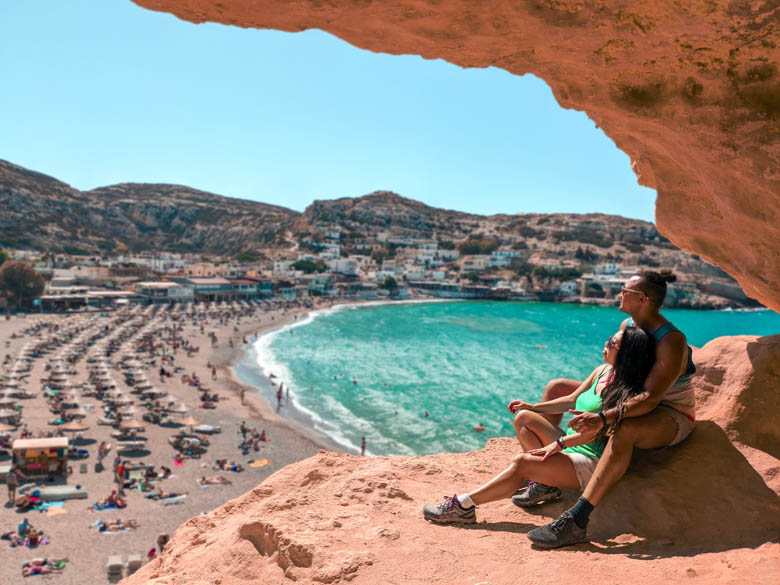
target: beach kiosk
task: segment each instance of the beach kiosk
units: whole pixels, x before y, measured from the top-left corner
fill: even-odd
[[[65,437],[53,437],[55,438],[16,439],[12,444],[13,463],[20,468],[23,474],[27,476],[57,475],[62,476],[67,475],[68,463],[67,465],[68,455],[69,439]]]

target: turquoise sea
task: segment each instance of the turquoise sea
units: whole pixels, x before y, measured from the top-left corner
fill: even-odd
[[[447,451],[458,452],[481,448],[488,437],[513,435],[512,418],[506,407],[510,399],[538,400],[547,380],[556,377],[583,378],[600,363],[603,344],[626,316],[614,308],[542,303],[470,302],[421,302],[412,303],[345,306],[314,313],[304,319],[254,340],[237,372],[244,381],[255,386],[276,405],[275,390],[267,381],[272,373],[291,389],[290,401],[282,406],[280,412],[331,437],[346,449],[356,451],[365,435],[369,454],[427,454]],[[745,334],[772,335],[780,332],[780,315],[769,311],[714,311],[664,310],[664,315],[684,331],[692,345],[700,346],[717,336]],[[479,422],[487,429],[481,434],[472,430]]]

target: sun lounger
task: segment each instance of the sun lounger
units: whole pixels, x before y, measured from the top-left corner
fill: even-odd
[[[72,499],[87,499],[87,491],[85,487],[81,486],[53,486],[38,488],[39,496],[42,501],[56,501]]]
[[[140,569],[143,563],[141,555],[137,554],[129,554],[127,561],[127,571],[129,575]]]
[[[122,442],[118,442],[117,447],[117,452],[120,453],[138,450],[144,449],[146,447],[146,443],[143,441],[126,441]]]
[[[124,570],[124,565],[121,556],[113,555],[108,557],[106,565],[106,568],[108,576],[111,577],[121,576]]]

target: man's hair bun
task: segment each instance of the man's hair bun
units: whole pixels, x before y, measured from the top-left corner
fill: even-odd
[[[671,283],[676,282],[677,278],[675,274],[669,269],[665,269],[660,271],[660,276],[663,281],[667,283]]]

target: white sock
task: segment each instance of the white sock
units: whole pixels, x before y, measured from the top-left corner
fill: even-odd
[[[469,508],[475,506],[475,504],[471,498],[468,494],[461,494],[463,495],[458,495],[458,500],[463,508]]]

